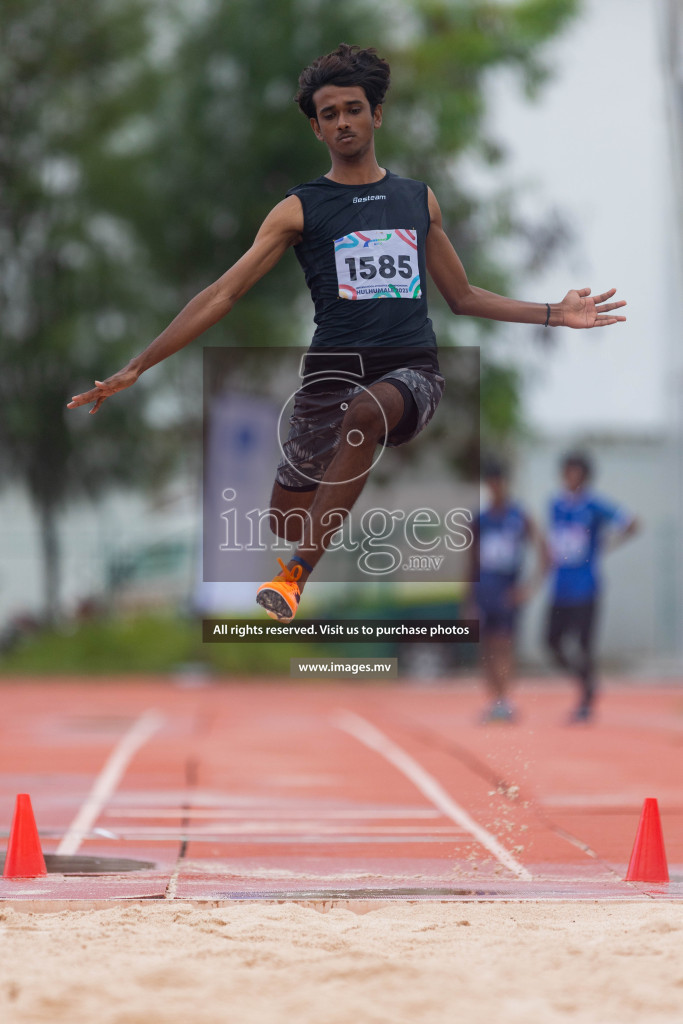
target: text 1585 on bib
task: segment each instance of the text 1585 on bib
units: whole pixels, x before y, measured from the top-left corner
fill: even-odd
[[[339,298],[355,300],[382,298],[402,298],[413,299],[422,297],[418,260],[417,232],[412,228],[367,230],[351,233],[334,241]]]

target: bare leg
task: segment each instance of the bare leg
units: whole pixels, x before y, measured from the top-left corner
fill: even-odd
[[[377,444],[398,424],[404,412],[404,399],[398,388],[388,382],[379,382],[368,389],[374,397],[364,391],[351,402],[343,420],[339,447],[316,491],[295,495],[299,498],[314,493],[305,521],[300,543],[296,554],[314,568],[328,546],[334,532],[324,525],[328,512],[339,510],[344,518],[348,514],[363,489],[372,464]],[[305,568],[298,583],[301,591],[310,573]]]
[[[301,542],[303,534],[304,524],[309,514],[310,507],[314,500],[317,488],[313,488],[306,491],[291,491],[283,487],[275,481],[273,488],[270,505],[271,513],[271,527],[276,536],[282,537],[291,542]]]
[[[507,700],[510,681],[512,676],[514,651],[512,634],[503,632],[487,635],[484,641],[482,661],[487,684],[493,699],[497,701]]]

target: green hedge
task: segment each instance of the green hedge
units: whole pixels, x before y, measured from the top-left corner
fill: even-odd
[[[77,626],[41,632],[22,638],[12,650],[0,656],[0,675],[80,674],[94,676],[136,673],[162,674],[202,671],[220,675],[288,675],[290,657],[320,656],[323,652],[319,645],[291,644],[203,644],[201,637],[201,621],[168,614],[152,614],[134,617],[113,617],[86,622]]]

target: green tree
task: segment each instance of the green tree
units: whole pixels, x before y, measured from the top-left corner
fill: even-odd
[[[117,137],[149,108],[159,81],[145,58],[149,38],[144,3],[122,0],[85,5],[75,0],[31,0],[3,0],[1,17],[0,110],[0,481],[16,479],[27,487],[37,513],[45,560],[45,617],[50,620],[59,609],[59,569],[58,514],[61,507],[78,494],[93,494],[113,479],[132,480],[147,468],[139,443],[143,415],[139,403],[121,402],[104,424],[76,418],[64,408],[76,382],[115,370],[130,347],[132,336],[149,330],[143,256],[130,222],[109,212],[104,180],[116,181],[121,191],[134,172],[135,158],[117,146]]]

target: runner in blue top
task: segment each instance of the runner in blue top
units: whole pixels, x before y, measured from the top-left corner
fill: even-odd
[[[482,467],[482,478],[489,493],[490,502],[473,523],[474,542],[472,552],[471,579],[476,580],[472,588],[472,598],[480,625],[481,661],[492,702],[483,715],[483,722],[513,721],[517,714],[509,699],[509,688],[513,671],[514,647],[519,611],[544,578],[549,564],[547,550],[543,537],[531,518],[521,506],[510,498],[508,475],[505,465],[497,459],[488,459]],[[520,580],[529,546],[535,547],[537,563],[535,573],[522,584]]]
[[[583,452],[571,452],[563,458],[561,466],[565,490],[552,501],[550,509],[550,543],[553,562],[553,588],[547,631],[548,644],[558,664],[576,676],[580,685],[580,702],[570,718],[570,722],[586,722],[592,717],[596,690],[596,673],[594,645],[600,590],[600,560],[607,543],[610,550],[636,532],[638,524],[634,516],[611,502],[594,494],[588,487],[592,474],[592,462]]]
[[[444,383],[438,372],[434,336],[425,305],[428,273],[455,314],[540,325],[591,328],[614,324],[626,318],[614,313],[625,301],[611,301],[616,289],[591,297],[589,287],[570,291],[559,304],[513,300],[471,285],[443,226],[438,201],[426,184],[403,179],[379,165],[375,153],[375,133],[381,127],[391,68],[374,50],[341,44],[336,50],[317,59],[300,74],[297,100],[317,139],[326,147],[332,166],[323,176],[294,190],[268,214],[250,250],[216,281],[193,298],[165,330],[123,369],[70,401],[69,409],[91,403],[95,413],[109,396],[134,384],[143,372],[182,348],[227,314],[236,302],[272,268],[290,247],[294,247],[315,301],[316,330],[311,355],[323,349],[347,355],[356,348],[375,357],[370,367],[363,358],[363,384],[330,393],[315,378],[316,359],[309,359],[310,377],[295,405],[283,464],[278,470],[271,501],[271,521],[278,533],[299,544],[296,553],[273,580],[259,588],[257,600],[272,617],[288,622],[296,612],[303,586],[334,535],[327,525],[332,510],[350,511],[365,484],[378,443],[403,444],[426,425],[440,398]],[[306,514],[287,517],[293,510]]]

